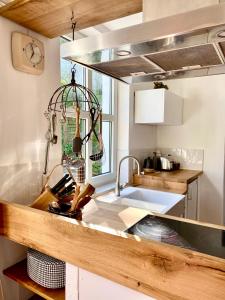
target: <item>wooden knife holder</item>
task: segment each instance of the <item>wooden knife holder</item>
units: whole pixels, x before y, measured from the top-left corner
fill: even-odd
[[[49,205],[53,202],[59,202],[59,200],[51,191],[51,189],[48,183],[52,174],[57,167],[62,165],[56,165],[51,172],[47,178],[47,181],[43,189],[41,194],[30,206],[30,207],[38,209],[45,211],[49,211],[51,213],[57,214],[62,216],[76,219],[81,221],[82,219],[82,213],[81,209],[74,209],[74,211],[70,211],[70,206],[67,211],[62,209],[61,210],[62,206],[61,207],[57,209]]]
[[[49,204],[52,202],[58,202],[58,199],[52,194],[49,186],[47,186],[41,194],[31,205],[32,208],[40,209],[41,210],[48,211]]]

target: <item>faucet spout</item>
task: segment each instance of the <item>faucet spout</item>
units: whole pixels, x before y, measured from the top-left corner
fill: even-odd
[[[132,159],[136,162],[138,169],[138,175],[140,175],[140,163],[137,158],[136,158],[133,156],[129,155],[124,157],[120,160],[118,167],[117,173],[116,182],[115,192],[116,196],[120,196],[120,191],[123,189],[121,185],[120,184],[120,175],[122,162],[127,159]]]

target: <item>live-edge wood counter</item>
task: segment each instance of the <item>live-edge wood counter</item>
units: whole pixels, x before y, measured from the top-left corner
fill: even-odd
[[[189,250],[153,241],[142,240],[140,237],[129,235],[119,230],[130,226],[132,222],[138,221],[145,213],[135,209],[129,210],[125,207],[117,207],[104,203],[96,203],[97,209],[92,217],[90,213],[84,217],[85,222],[80,222],[44,212],[17,204],[0,201],[0,234],[9,239],[75,265],[133,289],[159,299],[196,299],[200,300],[225,299],[225,259],[214,257]],[[115,226],[115,228],[107,228],[100,230],[100,226]],[[99,221],[98,226],[94,224],[98,215]],[[225,227],[214,226],[223,229]],[[135,215],[137,211],[137,220]]]

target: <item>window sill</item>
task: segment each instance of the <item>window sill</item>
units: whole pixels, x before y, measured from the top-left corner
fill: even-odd
[[[115,188],[115,182],[111,182],[106,184],[105,184],[97,187],[95,192],[94,197],[95,198],[106,193],[107,192],[113,191]]]

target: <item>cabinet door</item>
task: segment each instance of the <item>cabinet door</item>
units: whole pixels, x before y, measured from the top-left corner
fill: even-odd
[[[68,263],[66,263],[66,276],[65,299],[68,300],[77,300],[79,299],[78,294],[78,286],[79,276],[78,278],[79,271],[78,267],[75,266]]]
[[[194,181],[188,185],[187,200],[186,199],[187,206],[186,204],[187,209],[186,214],[186,218],[194,220],[197,220],[198,210],[198,181],[196,180]]]
[[[143,294],[121,285],[113,282],[100,276],[94,274],[79,268],[79,300],[123,300],[127,299],[132,300],[155,300],[155,298],[150,297]]]

